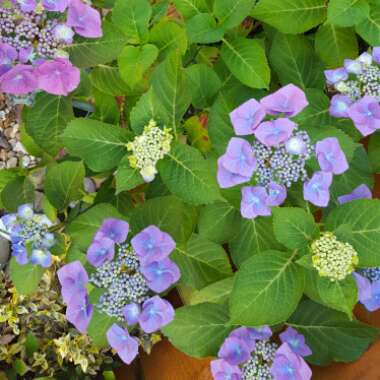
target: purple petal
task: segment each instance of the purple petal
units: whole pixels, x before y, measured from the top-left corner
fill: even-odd
[[[54,37],[56,40],[65,44],[70,44],[73,42],[73,38],[75,34],[73,30],[68,26],[64,24],[59,24],[54,28],[53,33]]]
[[[110,239],[105,237],[100,240],[95,240],[87,250],[87,259],[92,266],[98,267],[112,260],[114,256],[115,250],[114,242]]]
[[[142,308],[142,312],[139,318],[139,323],[144,332],[148,333],[152,333],[158,330],[164,326],[170,323],[174,318],[175,313],[173,308],[171,304],[167,301],[163,299],[158,296],[153,296],[153,297],[145,301]]]
[[[1,92],[8,93],[15,95],[24,95],[32,92],[36,90],[38,86],[37,78],[36,77],[34,68],[29,65],[18,64],[0,77],[0,88]]]
[[[289,326],[286,330],[279,335],[282,343],[287,343],[294,353],[302,357],[311,355],[313,353],[312,352],[309,346],[305,343],[305,339],[303,335],[298,333],[296,330]]]
[[[268,206],[268,196],[267,192],[265,188],[260,186],[248,186],[241,189],[242,193],[241,208],[241,215],[245,218],[250,219],[255,218],[258,216],[267,216],[271,215],[271,210]]]
[[[357,74],[355,75],[361,74],[363,68],[363,64],[358,60],[356,60],[346,59],[344,62],[344,66],[348,73]]]
[[[135,303],[131,303],[131,304],[126,305],[123,310],[123,314],[128,325],[130,326],[134,325],[138,322],[141,311],[140,307],[139,305]]]
[[[75,297],[71,297],[70,302],[67,306],[66,312],[66,316],[67,320],[75,326],[81,333],[85,333],[87,329],[89,323],[92,317],[93,311],[93,305],[89,304],[87,296],[83,297],[80,293]]]
[[[307,152],[307,145],[303,139],[298,136],[293,136],[286,141],[285,146],[286,150],[289,154],[296,155],[306,154]]]
[[[365,96],[359,100],[352,105],[348,110],[348,114],[354,123],[355,127],[361,132],[364,137],[373,133],[378,129],[380,129],[380,106],[376,98],[369,96]]]
[[[0,43],[0,65],[12,65],[13,62],[17,59],[18,55],[17,50],[13,47],[10,45],[6,43]]]
[[[372,56],[373,60],[377,63],[380,64],[380,47],[374,47],[372,51]]]
[[[328,84],[335,84],[343,80],[343,81],[347,79],[348,79],[348,73],[345,68],[336,68],[338,69],[329,70],[325,70],[324,73]]]
[[[42,0],[42,4],[45,9],[49,11],[62,12],[64,12],[67,7],[69,3],[69,0]]]
[[[228,337],[224,342],[220,348],[218,353],[218,357],[225,360],[232,365],[236,365],[241,364],[245,362],[249,359],[251,355],[251,351],[244,341],[235,337]]]
[[[80,0],[71,0],[69,5],[67,17],[67,25],[74,28],[75,32],[84,37],[94,38],[98,38],[102,36],[101,22],[101,18],[99,12],[90,6],[84,3]]]
[[[334,95],[331,100],[329,110],[330,115],[337,118],[344,118],[349,116],[348,112],[351,105],[352,105],[352,101],[348,96],[342,95]]]
[[[227,155],[225,154],[218,159],[218,164],[217,179],[218,183],[221,188],[229,188],[237,185],[243,183],[250,181],[250,177],[243,176],[231,172],[225,168],[225,164],[229,159]]]
[[[47,268],[51,266],[52,262],[52,256],[50,252],[45,250],[39,249],[33,249],[32,252],[30,260],[32,264],[42,266],[43,268]]]
[[[332,173],[322,172],[315,172],[310,180],[304,183],[304,199],[319,207],[325,207],[328,205],[330,198],[329,187],[331,186],[333,175],[332,177]]]
[[[355,279],[358,290],[358,298],[361,303],[363,303],[367,300],[371,298],[372,294],[371,281],[369,280],[365,277],[354,271],[353,275],[354,279]]]
[[[286,118],[281,118],[270,121],[264,122],[259,125],[255,131],[255,136],[260,142],[269,147],[276,146],[288,140],[292,134],[292,132],[297,125],[297,124]]]
[[[292,84],[283,87],[274,93],[263,98],[262,98],[260,102],[264,107],[267,113],[274,115],[284,114],[285,116],[290,117],[297,115],[299,113],[309,104],[307,100],[304,92],[299,88]]]
[[[222,359],[217,359],[219,360],[215,360],[211,361],[211,370],[213,377],[214,380],[227,380],[225,379],[234,380],[241,380],[241,376],[242,374],[240,368],[236,366],[230,364],[226,361]]]
[[[124,363],[131,364],[138,354],[138,349],[139,345],[137,340],[129,335],[128,330],[125,330],[116,324],[113,324],[108,330],[106,334],[108,342],[110,345],[117,353]]]
[[[270,183],[269,183],[267,187],[268,193],[267,205],[272,206],[270,207],[282,205],[286,199],[287,195],[287,190],[285,186],[272,182]]]
[[[12,0],[12,3],[19,6],[22,11],[25,12],[31,12],[35,10],[36,6],[37,5],[35,0]]]
[[[253,134],[254,130],[265,117],[266,115],[265,111],[261,104],[254,99],[251,99],[241,105],[230,113],[230,118],[236,135],[240,136],[245,135],[249,135]]]
[[[341,174],[345,172],[349,167],[345,155],[342,150],[339,143],[338,139],[334,137],[329,137],[324,139],[317,142],[316,147],[316,153],[319,164],[322,170],[326,172],[330,172],[334,174]]]
[[[30,220],[32,219],[34,215],[33,206],[30,204],[26,204],[19,206],[17,212],[18,216],[26,220]]]
[[[95,236],[95,240],[98,240],[100,238],[105,237],[112,240],[116,243],[124,243],[127,237],[129,230],[129,224],[122,220],[113,218],[109,218],[104,220],[100,228]]]
[[[364,184],[357,186],[350,194],[343,195],[338,197],[338,200],[339,204],[343,204],[357,199],[372,199],[372,193],[368,186]]]
[[[365,299],[364,298],[362,302],[366,308],[366,309],[372,312],[377,310],[380,309],[380,281],[376,281],[371,284],[371,297]]]

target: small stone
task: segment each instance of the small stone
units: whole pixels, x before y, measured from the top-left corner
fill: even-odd
[[[15,157],[13,157],[9,159],[6,164],[7,168],[13,168],[17,167],[18,161],[19,160]]]

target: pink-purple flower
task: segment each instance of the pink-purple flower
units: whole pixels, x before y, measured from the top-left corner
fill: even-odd
[[[130,336],[128,330],[122,328],[116,324],[113,324],[108,330],[106,334],[108,342],[110,345],[117,353],[124,363],[130,365],[138,354],[138,350],[139,344],[135,338]]]
[[[230,336],[225,340],[220,348],[218,353],[218,357],[224,359],[229,363],[233,365],[237,365],[241,364],[245,362],[250,358],[251,352],[250,348],[246,344],[243,340]]]
[[[272,182],[270,182],[267,187],[268,194],[267,205],[272,206],[270,207],[279,206],[285,202],[287,195],[287,191],[285,186],[284,185],[280,185],[276,183]]]
[[[10,69],[11,69],[13,62],[17,59],[18,55],[17,50],[10,45],[6,43],[0,43],[0,76]]]
[[[259,102],[254,99],[251,99],[246,102],[242,104],[230,113],[230,118],[235,132],[237,136],[249,135],[253,134],[255,130],[260,123],[265,117],[266,113],[263,107]]]
[[[51,94],[68,96],[67,95],[71,92],[79,85],[80,79],[80,71],[77,67],[73,66],[69,60],[65,59],[56,59],[52,61],[46,61],[37,67],[36,72],[38,79],[38,84],[39,88]]]
[[[373,133],[378,129],[380,129],[380,106],[378,101],[376,98],[369,96],[365,96],[356,102],[349,108],[348,113],[349,117],[353,120],[356,128],[361,132],[364,137]]]
[[[60,12],[64,12],[66,9],[70,1],[68,0],[42,0],[42,4],[45,9],[49,11]]]
[[[329,189],[331,185],[333,176],[331,172],[315,172],[310,180],[306,181],[304,184],[304,199],[319,207],[325,207],[329,204],[330,196]]]
[[[296,124],[289,119],[285,118],[279,118],[271,121],[267,121],[262,123],[256,128],[255,132],[255,136],[260,142],[269,147],[276,146],[287,141],[291,136]]]
[[[217,178],[218,183],[221,188],[229,188],[234,186],[240,184],[250,181],[250,177],[243,176],[232,172],[226,169],[225,164],[229,159],[227,155],[225,154],[218,159],[218,163]]]
[[[0,92],[9,93],[16,95],[24,95],[30,93],[34,91],[38,88],[38,81],[36,77],[35,69],[31,66],[22,64],[18,64],[12,68],[0,77]]]
[[[141,328],[147,333],[152,333],[158,330],[164,326],[170,323],[174,318],[175,312],[171,304],[167,301],[163,299],[158,296],[154,296],[144,302],[142,306],[142,311],[139,317],[139,323]]]
[[[66,44],[70,44],[73,42],[73,38],[75,34],[71,27],[70,27],[65,24],[59,23],[61,24],[56,25],[53,31],[54,38],[58,41]]]
[[[98,267],[112,260],[114,256],[115,252],[115,248],[114,243],[111,239],[104,237],[99,240],[94,240],[90,246],[87,251],[87,258],[88,262],[92,264],[94,267]]]
[[[310,368],[301,356],[295,354],[287,343],[283,343],[279,349],[277,350],[276,355],[271,368],[271,372],[275,380],[307,380],[311,379],[312,373]]]
[[[373,60],[377,63],[380,64],[380,47],[374,47],[372,51],[372,56]]]
[[[141,313],[141,309],[139,304],[135,303],[132,303],[125,306],[123,312],[126,321],[129,326],[132,326],[138,323],[139,317]]]
[[[81,332],[81,333],[85,333],[92,317],[93,311],[93,305],[89,304],[88,295],[84,296],[79,293],[71,297],[66,310],[66,316],[67,320],[75,326],[77,330]]]
[[[274,115],[279,115],[283,114],[287,117],[291,117],[296,115],[299,113],[309,104],[307,100],[304,92],[299,88],[292,84],[290,84],[283,87],[274,93],[263,98],[262,98],[260,102],[263,106],[267,113]]]
[[[101,226],[95,235],[95,240],[99,240],[103,238],[107,238],[111,240],[115,243],[123,243],[127,238],[129,230],[129,225],[127,222],[120,219],[112,218],[108,218],[103,221]]]
[[[241,189],[242,194],[241,207],[241,215],[245,218],[250,219],[255,218],[258,216],[267,216],[271,215],[271,209],[268,204],[268,200],[269,196],[265,187],[259,186],[248,186]]]
[[[282,343],[287,343],[294,353],[302,357],[311,355],[312,353],[311,349],[310,348],[305,342],[305,337],[301,334],[298,333],[294,328],[290,327],[289,326],[286,330],[279,335]]]
[[[332,117],[341,118],[339,117],[345,118],[349,116],[348,111],[353,102],[352,101],[348,96],[344,95],[334,95],[331,99],[329,110],[330,115],[334,116]]]
[[[334,137],[329,137],[324,139],[317,142],[316,147],[316,153],[319,164],[323,172],[330,172],[334,174],[341,174],[348,170],[349,166],[346,157],[341,148],[338,139]]]
[[[36,6],[37,5],[36,0],[12,0],[12,3],[19,6],[22,11],[25,12],[31,12],[35,10]]]
[[[371,199],[372,197],[372,193],[368,186],[364,184],[361,184],[352,191],[351,193],[339,196],[338,199],[339,204],[343,204],[357,199]]]
[[[170,235],[165,232],[161,231],[157,226],[151,225],[146,228],[137,234],[131,241],[131,243],[138,256],[140,260],[141,264],[145,265],[154,261],[158,261],[163,259],[169,256],[172,251],[174,250],[176,245],[175,242]]]
[[[363,276],[356,272],[354,272],[353,275],[357,285],[358,291],[358,298],[361,304],[363,304],[368,311],[375,311],[380,309],[380,279],[372,282],[367,278]]]
[[[343,80],[349,79],[348,78],[348,73],[345,68],[336,68],[338,69],[328,70],[324,71],[325,76],[328,84],[335,84]]]
[[[71,0],[68,9],[67,21],[67,25],[74,29],[76,33],[84,37],[94,38],[98,38],[102,36],[101,22],[101,18],[99,12],[95,9],[79,0]]]
[[[239,367],[235,365],[232,365],[225,360],[221,359],[216,359],[218,360],[213,360],[211,363],[211,370],[214,380],[241,380],[241,371]]]

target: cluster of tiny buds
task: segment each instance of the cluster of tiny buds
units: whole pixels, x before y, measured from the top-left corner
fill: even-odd
[[[380,279],[380,267],[373,267],[375,268],[370,268],[360,269],[358,272],[372,282],[379,281]]]
[[[358,255],[354,248],[348,243],[339,241],[333,233],[329,232],[325,232],[320,237],[311,244],[312,258],[313,265],[318,271],[320,276],[327,277],[332,281],[337,281],[342,280],[354,271],[355,267],[358,263]]]
[[[173,137],[171,133],[171,129],[164,127],[163,129],[159,128],[154,120],[151,120],[148,125],[144,127],[144,133],[138,136],[131,142],[127,144],[127,149],[133,153],[129,157],[130,167],[139,169],[141,174],[146,182],[149,182],[153,180],[157,172],[156,167],[157,162],[170,152],[170,147]]]
[[[313,146],[307,132],[296,130],[288,141],[291,139],[296,138],[303,142],[305,146],[304,152],[300,154],[293,154],[289,152],[286,146],[286,142],[281,144],[277,147],[268,147],[257,140],[253,142],[253,150],[258,166],[255,172],[255,178],[259,186],[267,186],[271,181],[289,187],[295,182],[307,180],[307,172],[305,166],[307,160],[312,156],[313,150]]]
[[[110,316],[117,317],[120,321],[124,321],[123,310],[126,305],[132,303],[140,303],[149,298],[150,291],[144,277],[139,271],[140,264],[136,254],[132,248],[126,244],[122,244],[118,246],[116,259],[97,268],[95,272],[90,277],[90,282],[97,287],[105,289],[105,291],[98,300],[97,308]]]
[[[242,380],[272,380],[273,378],[271,373],[271,369],[272,363],[275,357],[278,346],[277,344],[268,340],[262,340],[256,342],[256,346],[251,358],[243,364],[242,369]]]

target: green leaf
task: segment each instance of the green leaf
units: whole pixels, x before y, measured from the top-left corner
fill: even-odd
[[[95,307],[92,317],[88,326],[87,333],[90,338],[91,338],[93,343],[99,348],[104,348],[109,346],[109,344],[106,335],[107,330],[115,323],[117,323],[117,319],[106,314],[99,312]]]
[[[177,198],[170,196],[166,196],[162,197],[157,197],[149,200],[134,210],[131,217],[131,224],[135,234],[146,227],[153,224],[162,230],[170,234],[176,242],[177,244],[187,242],[194,231],[197,216],[196,209],[184,203]]]
[[[380,173],[380,161],[379,157],[380,145],[380,133],[375,133],[370,136],[368,147],[368,155],[372,168],[375,173]]]
[[[74,116],[70,97],[55,96],[42,92],[36,95],[35,101],[32,107],[27,109],[24,115],[24,120],[27,133],[31,136],[36,143],[45,151],[51,155],[55,155],[62,147],[61,135],[67,124]]]
[[[358,24],[357,24],[355,28],[357,33],[369,44],[373,46],[380,46],[380,8],[378,4],[372,3],[369,16],[364,20]]]
[[[262,254],[256,255],[242,264],[239,270],[235,275],[235,281],[230,300],[230,309],[231,319],[233,323],[245,326],[253,326],[272,325],[284,322],[295,311],[304,291],[304,279],[303,270],[293,262],[295,253],[275,251],[267,251]]]
[[[82,162],[73,162],[67,161],[48,167],[47,174],[46,174],[44,190],[49,201],[56,209],[61,210],[65,209],[68,206],[70,202],[81,199],[83,195],[83,182],[85,175],[85,168]]]
[[[367,0],[330,0],[328,7],[327,20],[332,24],[336,25],[340,27],[347,27],[352,26],[366,19],[369,15],[370,8]]]
[[[215,170],[216,166],[214,160],[205,160],[199,151],[187,145],[181,144],[174,144],[165,158],[158,163],[158,169],[163,182],[168,188],[172,194],[176,195],[189,203],[197,205],[210,203],[221,199],[218,186],[216,180],[216,175]]]
[[[194,234],[185,245],[177,245],[175,252],[172,255],[173,260],[177,263],[181,271],[181,282],[191,287],[191,288],[200,289],[216,281],[232,275],[232,271],[227,254],[221,246],[198,235]]]
[[[191,101],[194,107],[201,109],[211,106],[212,102],[222,85],[220,80],[216,73],[211,68],[204,64],[195,64],[186,68],[185,72],[188,78],[190,87],[188,88],[191,93]]]
[[[214,0],[213,12],[218,20],[219,25],[226,29],[229,29],[234,27],[241,23],[249,14],[253,6],[252,0]]]
[[[163,109],[165,110],[168,121],[168,127],[172,128],[175,133],[177,128],[177,127],[183,115],[189,107],[191,100],[191,96],[188,90],[187,78],[184,73],[180,55],[176,53],[172,53],[156,68],[152,77],[152,87],[155,94]]]
[[[176,8],[184,17],[185,18],[189,18],[194,16],[203,12],[207,12],[208,10],[206,0],[174,0],[171,2],[173,2]]]
[[[127,42],[128,39],[122,31],[114,25],[104,19],[102,24],[103,36],[98,39],[90,39],[80,38],[72,44],[69,45],[66,49],[69,53],[71,62],[76,66],[80,68],[85,68],[98,65],[99,64],[105,64],[110,62],[117,58],[123,48]]]
[[[244,84],[253,88],[268,88],[270,79],[270,71],[263,46],[258,40],[254,39],[237,38],[236,40],[230,41],[224,40],[221,52],[221,57],[234,76]]]
[[[305,336],[307,344],[311,347],[313,354],[306,359],[311,363],[318,365],[327,365],[333,361],[350,362],[359,358],[367,349],[370,343],[378,338],[378,330],[360,322],[356,321],[350,321],[345,314],[332,310],[308,300],[304,300],[299,306],[297,310],[292,316],[287,324],[296,329]]]
[[[190,301],[191,305],[199,304],[207,302],[211,303],[224,304],[227,302],[233,287],[234,277],[228,277],[224,279],[207,286],[202,289],[198,291],[194,291],[191,296]]]
[[[318,227],[315,222],[312,214],[307,213],[306,211],[300,208],[286,207],[277,207],[273,209],[273,229],[277,240],[289,249],[300,249],[309,245],[311,241],[318,237],[319,233]]]
[[[309,30],[324,21],[326,14],[326,2],[323,0],[284,0],[280,1],[276,0],[260,0],[252,12],[253,17],[274,27],[283,33],[298,34]]]
[[[272,218],[259,218],[255,219],[242,219],[239,227],[236,228],[236,237],[231,241],[229,246],[233,262],[237,267],[241,266],[243,262],[255,255],[271,249],[281,249],[282,247],[275,238],[273,230]]]
[[[92,85],[98,90],[107,94],[111,96],[119,96],[126,95],[130,94],[131,90],[129,86],[122,78],[118,69],[114,67],[102,65],[95,68],[91,71],[90,78]]]
[[[16,260],[13,256],[10,261],[10,276],[13,283],[18,293],[22,295],[29,295],[33,293],[37,290],[38,285],[44,272],[44,270],[41,266],[37,265],[29,264],[21,265],[16,262]]]
[[[166,337],[167,336],[172,344],[179,349],[189,355],[197,357],[215,356],[219,349],[225,338],[232,329],[228,322],[229,318],[226,308],[220,305],[209,303],[182,307],[176,310],[175,318],[173,322],[161,329]]]
[[[126,130],[114,125],[112,125],[93,120],[82,118],[78,118],[71,121],[65,131],[62,137],[66,148],[71,154],[79,157],[84,160],[87,166],[92,170],[98,172],[109,170],[117,166],[122,157],[127,153],[126,143],[128,142],[130,135]]]
[[[225,243],[231,240],[237,233],[236,228],[231,228],[231,226],[238,226],[241,220],[239,211],[227,202],[218,201],[206,206],[201,209],[198,221],[198,226],[199,234],[205,238],[218,243]]]
[[[159,49],[159,54],[166,56],[169,52],[173,50],[178,50],[183,56],[186,52],[187,48],[187,37],[185,28],[176,23],[176,22],[164,19],[158,23],[153,26],[150,32],[149,42],[155,44]]]
[[[123,31],[127,39],[127,42],[133,44],[139,44],[145,42],[148,37],[148,26],[152,11],[151,7],[148,0],[116,0],[114,7],[113,6],[112,19],[113,23]]]
[[[67,225],[67,231],[70,235],[73,242],[78,250],[86,251],[93,239],[94,235],[106,218],[112,218],[127,219],[117,211],[112,205],[104,203],[99,203],[90,208],[78,216]]]
[[[353,28],[339,28],[329,23],[321,26],[318,30],[315,37],[315,50],[319,56],[328,68],[335,68],[341,66],[345,59],[349,58],[353,59],[358,56],[358,43],[355,32]]]
[[[19,206],[28,203],[33,203],[34,199],[34,187],[32,182],[26,177],[18,177],[11,181],[8,182],[1,193],[1,202],[5,209],[10,212],[16,212]]]
[[[130,190],[144,183],[144,181],[138,169],[130,167],[128,156],[127,154],[121,161],[119,165],[115,174],[116,184],[116,194],[119,194],[120,192]]]
[[[19,175],[17,171],[15,170],[10,170],[2,169],[4,170],[0,170],[0,208],[3,208],[1,198],[1,193],[7,184],[12,181],[16,179]]]
[[[18,359],[18,358],[13,362],[12,367],[17,373],[18,375],[22,376],[26,374],[30,369],[30,368],[22,359]]]
[[[190,19],[186,23],[186,27],[189,43],[200,43],[205,44],[218,42],[223,38],[224,34],[224,29],[218,26],[213,16],[208,13],[202,13],[196,15]]]
[[[158,55],[158,50],[156,46],[151,44],[147,44],[142,46],[126,46],[122,51],[118,59],[118,63],[121,77],[132,88],[142,79],[143,75],[154,62]]]
[[[319,295],[323,303],[327,306],[333,309],[344,312],[352,320],[352,312],[354,307],[358,300],[356,282],[352,276],[348,276],[347,278],[341,281],[331,281],[326,278],[319,278],[317,285]]]
[[[337,231],[341,225],[346,225],[350,227],[349,233],[346,229],[337,235],[339,240],[350,243],[358,253],[359,257],[359,266],[363,267],[380,266],[380,200],[361,199],[346,203],[333,210],[328,216],[326,220],[326,229],[330,231]]]
[[[323,73],[323,65],[316,55],[312,45],[306,36],[299,36],[276,33],[274,37],[270,53],[270,61],[282,84],[292,83],[304,89],[309,88],[324,88],[325,84],[325,79]]]
[[[119,123],[120,119],[120,112],[117,101],[115,96],[110,95],[98,90],[94,86],[93,90],[93,94],[95,101],[95,111],[93,117],[97,120],[107,123],[111,124],[115,124]]]

